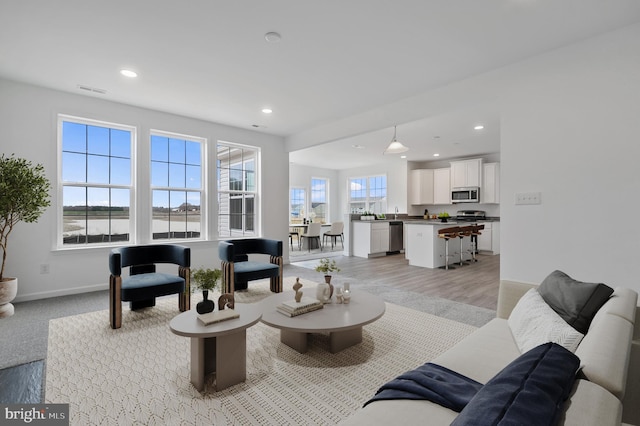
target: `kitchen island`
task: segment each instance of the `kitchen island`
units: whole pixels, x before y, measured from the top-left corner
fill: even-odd
[[[438,231],[441,229],[458,226],[468,226],[469,222],[463,222],[449,221],[445,223],[435,220],[404,220],[405,234],[405,257],[408,261],[409,265],[430,268],[437,268],[445,266],[445,240],[438,237]],[[470,238],[452,238],[449,242],[449,266],[459,262],[461,247],[463,252],[463,259],[470,259]]]

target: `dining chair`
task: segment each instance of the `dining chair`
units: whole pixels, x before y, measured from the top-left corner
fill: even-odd
[[[310,253],[311,247],[311,242],[316,239],[318,244],[322,252],[322,246],[320,238],[321,227],[321,223],[312,223],[308,225],[306,233],[300,235],[300,247],[301,249],[303,239],[305,238],[309,240],[307,243],[309,251]]]
[[[323,244],[325,244],[325,240],[328,236],[331,240],[331,248],[333,249],[334,245],[337,244],[337,238],[340,237],[342,246],[344,248],[343,238],[344,238],[343,232],[344,228],[344,222],[339,221],[337,222],[333,222],[329,231],[325,232],[323,235]]]

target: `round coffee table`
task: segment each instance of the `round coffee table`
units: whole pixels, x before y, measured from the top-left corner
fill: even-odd
[[[260,302],[263,314],[261,321],[270,326],[280,329],[281,342],[301,353],[308,351],[308,338],[311,333],[317,333],[328,332],[330,340],[330,352],[335,353],[361,342],[362,338],[362,327],[380,318],[385,313],[385,304],[382,298],[363,291],[351,290],[351,300],[349,304],[337,304],[334,298],[321,309],[294,317],[289,317],[277,311],[276,308],[281,302],[294,299],[295,292],[291,291],[276,294],[269,297]]]
[[[257,323],[261,317],[261,310],[257,304],[242,304],[236,303],[234,310],[240,314],[239,318],[231,319],[208,325],[204,324],[198,320],[198,313],[194,310],[189,310],[178,315],[170,321],[170,329],[175,334],[191,338],[191,382],[198,391],[203,391],[206,374],[216,372],[215,389],[218,391],[246,380],[246,329]]]

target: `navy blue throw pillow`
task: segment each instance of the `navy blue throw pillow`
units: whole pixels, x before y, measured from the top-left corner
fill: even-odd
[[[523,354],[511,363],[484,385],[460,413],[451,426],[517,425],[556,425],[562,413],[562,408],[572,389],[580,362],[577,356],[561,346],[551,342],[539,346]]]

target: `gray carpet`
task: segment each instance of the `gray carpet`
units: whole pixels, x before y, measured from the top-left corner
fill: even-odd
[[[15,315],[0,320],[0,339],[3,343],[0,347],[0,369],[16,366],[23,366],[26,375],[33,375],[33,368],[27,366],[34,361],[45,360],[47,353],[47,347],[49,320],[84,313],[108,309],[108,291],[101,291],[39,300],[15,304]],[[495,311],[487,309],[397,289],[389,286],[369,282],[365,283],[353,278],[340,274],[333,277],[332,283],[337,286],[342,286],[347,282],[355,289],[361,289],[380,296],[386,301],[395,304],[478,327],[483,325],[495,317]],[[304,278],[318,282],[323,279],[314,270],[292,265],[285,265],[284,275]],[[40,394],[40,388],[27,390],[28,395]],[[36,377],[29,383],[36,384],[43,382]],[[21,373],[20,367],[11,374]],[[12,402],[16,403],[24,401],[17,400]],[[105,323],[109,318],[105,317]]]

